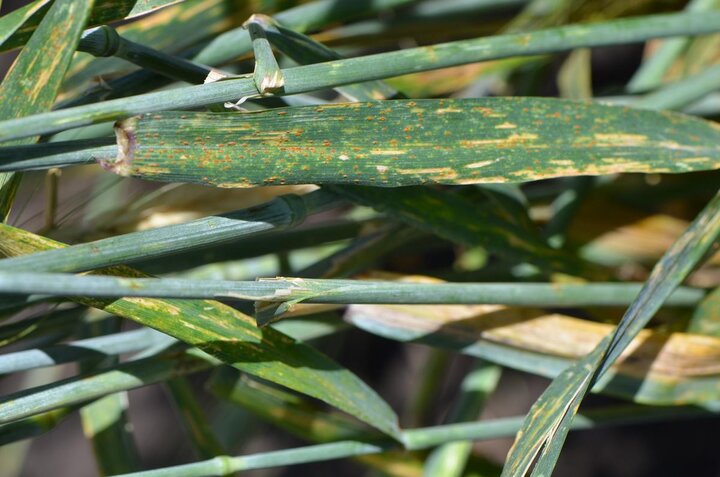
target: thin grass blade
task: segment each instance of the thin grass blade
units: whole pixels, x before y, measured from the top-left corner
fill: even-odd
[[[663,77],[673,64],[687,47],[692,39],[685,37],[681,37],[662,41],[660,45],[653,51],[652,56],[646,59],[635,73],[627,85],[627,91],[631,93],[637,93],[655,89],[662,84]],[[691,0],[685,7],[687,11],[707,11],[716,8],[720,5],[716,0]]]
[[[13,294],[39,294],[109,298],[134,297],[201,299],[230,299],[255,301],[345,304],[500,304],[523,306],[569,307],[602,306],[621,306],[633,303],[643,285],[639,283],[412,283],[394,281],[292,278],[262,278],[257,281],[199,280],[176,278],[127,278],[110,276],[31,272],[0,272],[0,293]],[[684,287],[669,295],[667,304],[677,306],[693,306],[700,302],[705,294],[703,289]]]
[[[182,224],[172,225],[108,238],[69,247],[62,250],[55,250],[0,261],[0,270],[11,270],[80,271],[161,257],[175,253],[179,253],[269,231],[289,228],[303,221],[307,215],[338,205],[340,201],[332,194],[321,190],[300,196],[291,194],[282,196],[260,205],[218,216],[212,216]],[[0,235],[8,234],[8,240],[14,234],[23,232],[8,226],[0,227]]]
[[[155,300],[144,298],[103,301],[78,298],[77,301],[85,305],[102,309],[115,315],[133,320],[174,337],[192,346],[196,346],[209,354],[238,369],[312,396],[349,413],[392,436],[398,436],[397,417],[390,407],[371,389],[355,375],[313,348],[270,328],[259,330],[251,318],[228,306],[210,300]],[[3,240],[3,252],[8,255],[17,255],[63,247],[61,244],[19,229],[3,226],[9,240]],[[126,267],[104,270],[104,273],[140,278],[146,275]]]
[[[14,373],[47,366],[53,366],[65,363],[113,355],[136,352],[159,345],[163,340],[173,340],[165,335],[148,328],[118,333],[40,348],[7,353],[0,355],[0,374]]]
[[[77,406],[69,407],[60,408],[40,414],[8,424],[0,425],[0,445],[6,445],[11,443],[36,437],[43,434],[48,431],[53,429],[67,418],[74,411]]]
[[[66,406],[87,401],[113,393],[131,389],[166,380],[172,377],[197,372],[218,364],[219,361],[198,350],[190,350],[186,353],[176,351],[162,356],[146,358],[125,363],[100,371],[66,379],[5,396],[0,403],[0,423],[4,424]]]
[[[216,438],[189,382],[185,378],[179,377],[169,380],[165,383],[175,404],[178,411],[181,416],[191,440],[198,454],[202,458],[211,458],[225,453]]]
[[[476,421],[488,397],[495,389],[499,381],[501,369],[497,366],[486,363],[480,363],[476,368],[470,371],[461,384],[460,393],[451,412],[449,422]],[[471,452],[472,442],[468,441],[461,441],[445,444],[435,449],[427,458],[423,471],[423,476],[430,477],[441,475],[445,477],[461,477],[465,468]]]
[[[588,25],[573,25],[525,34],[499,35],[494,37],[460,41],[298,67],[283,70],[285,94],[298,94],[360,82],[387,78],[413,72],[430,70],[494,59],[558,52],[578,48],[629,43],[654,38],[688,35],[698,35],[720,31],[720,12],[702,12],[647,16]],[[182,109],[258,96],[258,92],[251,77],[151,93],[12,120],[0,122],[0,141],[56,132],[81,126],[125,118],[133,115],[171,109]]]
[[[141,469],[139,454],[135,444],[133,431],[128,417],[129,399],[126,391],[121,391],[100,398],[82,407],[79,412],[83,433],[92,447],[99,474],[103,476],[135,471]],[[90,323],[83,323],[80,329],[80,334],[89,337],[120,331],[120,319],[114,317],[105,321]],[[103,357],[80,362],[79,371],[83,374],[90,374],[118,364],[120,357],[111,355]]]
[[[324,410],[311,401],[233,372],[225,367],[215,371],[208,386],[214,395],[250,411],[256,416],[302,439],[314,442],[331,442],[341,440],[356,440],[377,439],[381,437],[377,432],[358,421],[341,414]],[[359,456],[356,460],[389,476],[404,477],[417,475],[421,462],[406,453],[385,453],[378,456]]]
[[[221,456],[205,461],[124,475],[119,477],[164,477],[181,475],[187,477],[219,476],[230,470],[238,471],[323,461],[384,452],[395,447],[391,442],[338,441],[337,442],[235,457]],[[409,430],[403,433],[404,439],[409,443],[408,448],[417,450],[435,446],[448,441],[465,440],[483,440],[512,435],[521,426],[521,416],[479,422],[439,426]],[[679,419],[712,415],[711,411],[694,408],[690,408],[680,412],[671,412],[663,408],[652,408],[633,406],[617,406],[619,407],[589,411],[571,424],[573,429],[593,429],[601,426],[645,422],[672,417]],[[677,407],[671,411],[678,411]]]
[[[634,101],[632,105],[639,108],[666,109],[670,110],[675,109],[679,109],[691,105],[704,97],[720,88],[720,66],[716,65],[708,68],[700,73],[693,75],[648,94]]]

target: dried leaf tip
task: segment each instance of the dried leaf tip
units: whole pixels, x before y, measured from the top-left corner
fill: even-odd
[[[133,117],[116,122],[114,127],[118,148],[116,157],[113,161],[103,160],[99,163],[104,169],[122,176],[129,176],[131,172],[131,167],[134,157],[136,146],[136,128],[138,117]]]
[[[248,28],[250,24],[256,24],[260,26],[265,30],[269,28],[277,25],[277,22],[271,17],[267,15],[261,14],[253,14],[242,24],[243,28]]]
[[[259,93],[264,96],[272,94],[283,89],[284,85],[284,78],[281,70],[273,54],[272,49],[266,35],[267,28],[273,28],[274,20],[266,15],[253,14],[242,26],[247,29],[251,38],[255,57],[254,81]]]
[[[279,70],[271,74],[265,75],[260,79],[259,89],[261,94],[265,95],[270,94],[274,91],[281,90],[284,86],[284,78],[280,70]]]

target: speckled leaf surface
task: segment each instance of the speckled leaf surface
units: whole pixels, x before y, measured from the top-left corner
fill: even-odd
[[[678,114],[544,98],[485,98],[457,100],[402,100],[289,108],[264,112],[228,114],[169,112],[142,116],[123,121],[117,129],[121,149],[117,160],[105,166],[115,172],[152,180],[201,183],[223,187],[245,187],[254,185],[307,183],[403,186],[433,183],[460,184],[527,181],[560,176],[611,174],[621,172],[685,172],[720,168],[720,128],[710,122]]]
[[[317,398],[351,414],[390,435],[398,436],[397,418],[388,405],[370,388],[352,373],[313,348],[270,328],[258,329],[252,318],[224,304],[209,300],[159,300],[143,298],[130,298],[115,300],[96,300],[77,298],[78,303],[92,306],[156,329],[198,348],[241,370]],[[0,251],[7,255],[18,255],[62,247],[62,244],[0,223],[2,237]],[[140,277],[142,273],[126,267],[104,269],[105,274]]]
[[[614,331],[605,337],[591,352],[568,368],[554,380],[531,408],[511,450],[503,470],[503,477],[530,475],[538,477],[551,475],[572,421],[584,396],[595,381],[603,377],[660,308],[669,295],[703,258],[720,235],[720,195],[716,195],[683,234],[679,237],[656,265],[638,296],[630,306]]]

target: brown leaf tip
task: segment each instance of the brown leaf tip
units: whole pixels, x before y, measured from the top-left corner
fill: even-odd
[[[244,28],[248,28],[250,24],[255,24],[260,25],[263,29],[267,29],[276,25],[276,21],[271,17],[267,15],[261,14],[255,14],[251,15],[242,25]]]
[[[117,157],[113,160],[104,160],[99,163],[104,169],[122,176],[130,176],[136,147],[136,125],[139,117],[132,117],[127,119],[116,122],[114,127],[118,148]]]

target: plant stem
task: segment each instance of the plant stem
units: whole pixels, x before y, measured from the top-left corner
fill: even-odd
[[[720,11],[646,16],[585,25],[571,25],[529,33],[500,35],[492,37],[458,41],[291,68],[283,70],[285,94],[297,94],[359,82],[387,78],[400,75],[510,57],[554,53],[580,48],[632,43],[654,38],[707,34],[720,31]],[[145,94],[0,122],[0,141],[50,133],[95,123],[120,119],[131,115],[170,109],[186,109],[246,97],[258,97],[259,93],[252,78],[240,78],[178,89]]]
[[[23,257],[15,257],[0,261],[0,270],[83,271],[158,257],[208,246],[274,229],[290,228],[305,219],[307,215],[338,205],[340,201],[331,193],[320,190],[302,196],[286,195],[257,206],[218,216],[212,216],[186,223],[118,236],[56,250],[42,252]]]
[[[105,25],[84,31],[78,46],[78,50],[100,57],[108,57],[112,56],[123,59],[146,69],[153,71],[169,78],[194,84],[202,84],[210,78],[223,78],[229,75],[213,68],[175,56],[169,55],[159,51],[123,38],[114,28]]]
[[[16,294],[38,294],[111,298],[124,297],[178,298],[187,299],[231,299],[282,302],[298,300],[309,303],[352,304],[504,304],[524,306],[571,307],[594,306],[623,306],[632,302],[642,287],[641,283],[590,283],[584,284],[524,283],[409,283],[390,281],[377,281],[291,278],[261,279],[257,281],[195,280],[176,278],[127,278],[93,275],[76,275],[55,273],[11,272],[0,271],[0,292]],[[676,290],[666,304],[677,306],[694,306],[706,295],[702,289],[684,287]]]
[[[52,366],[75,361],[138,351],[157,344],[164,340],[174,341],[172,338],[148,328],[141,329],[91,338],[35,349],[26,350],[0,355],[0,374],[4,374],[29,370],[41,367]]]
[[[210,460],[195,463],[133,473],[116,477],[189,477],[222,476],[229,472],[284,466],[304,463],[324,461],[383,452],[399,447],[390,441],[369,442],[355,441],[341,441],[332,443],[315,445],[236,457],[220,456]],[[524,416],[515,416],[494,420],[446,425],[408,430],[403,432],[403,439],[408,450],[418,450],[436,446],[447,442],[461,440],[484,440],[514,436],[522,424]],[[652,407],[632,405],[621,406],[589,411],[579,416],[570,424],[573,430],[592,429],[604,426],[627,425],[670,419],[684,419],[714,415],[718,410],[714,404],[711,409],[692,407]]]

